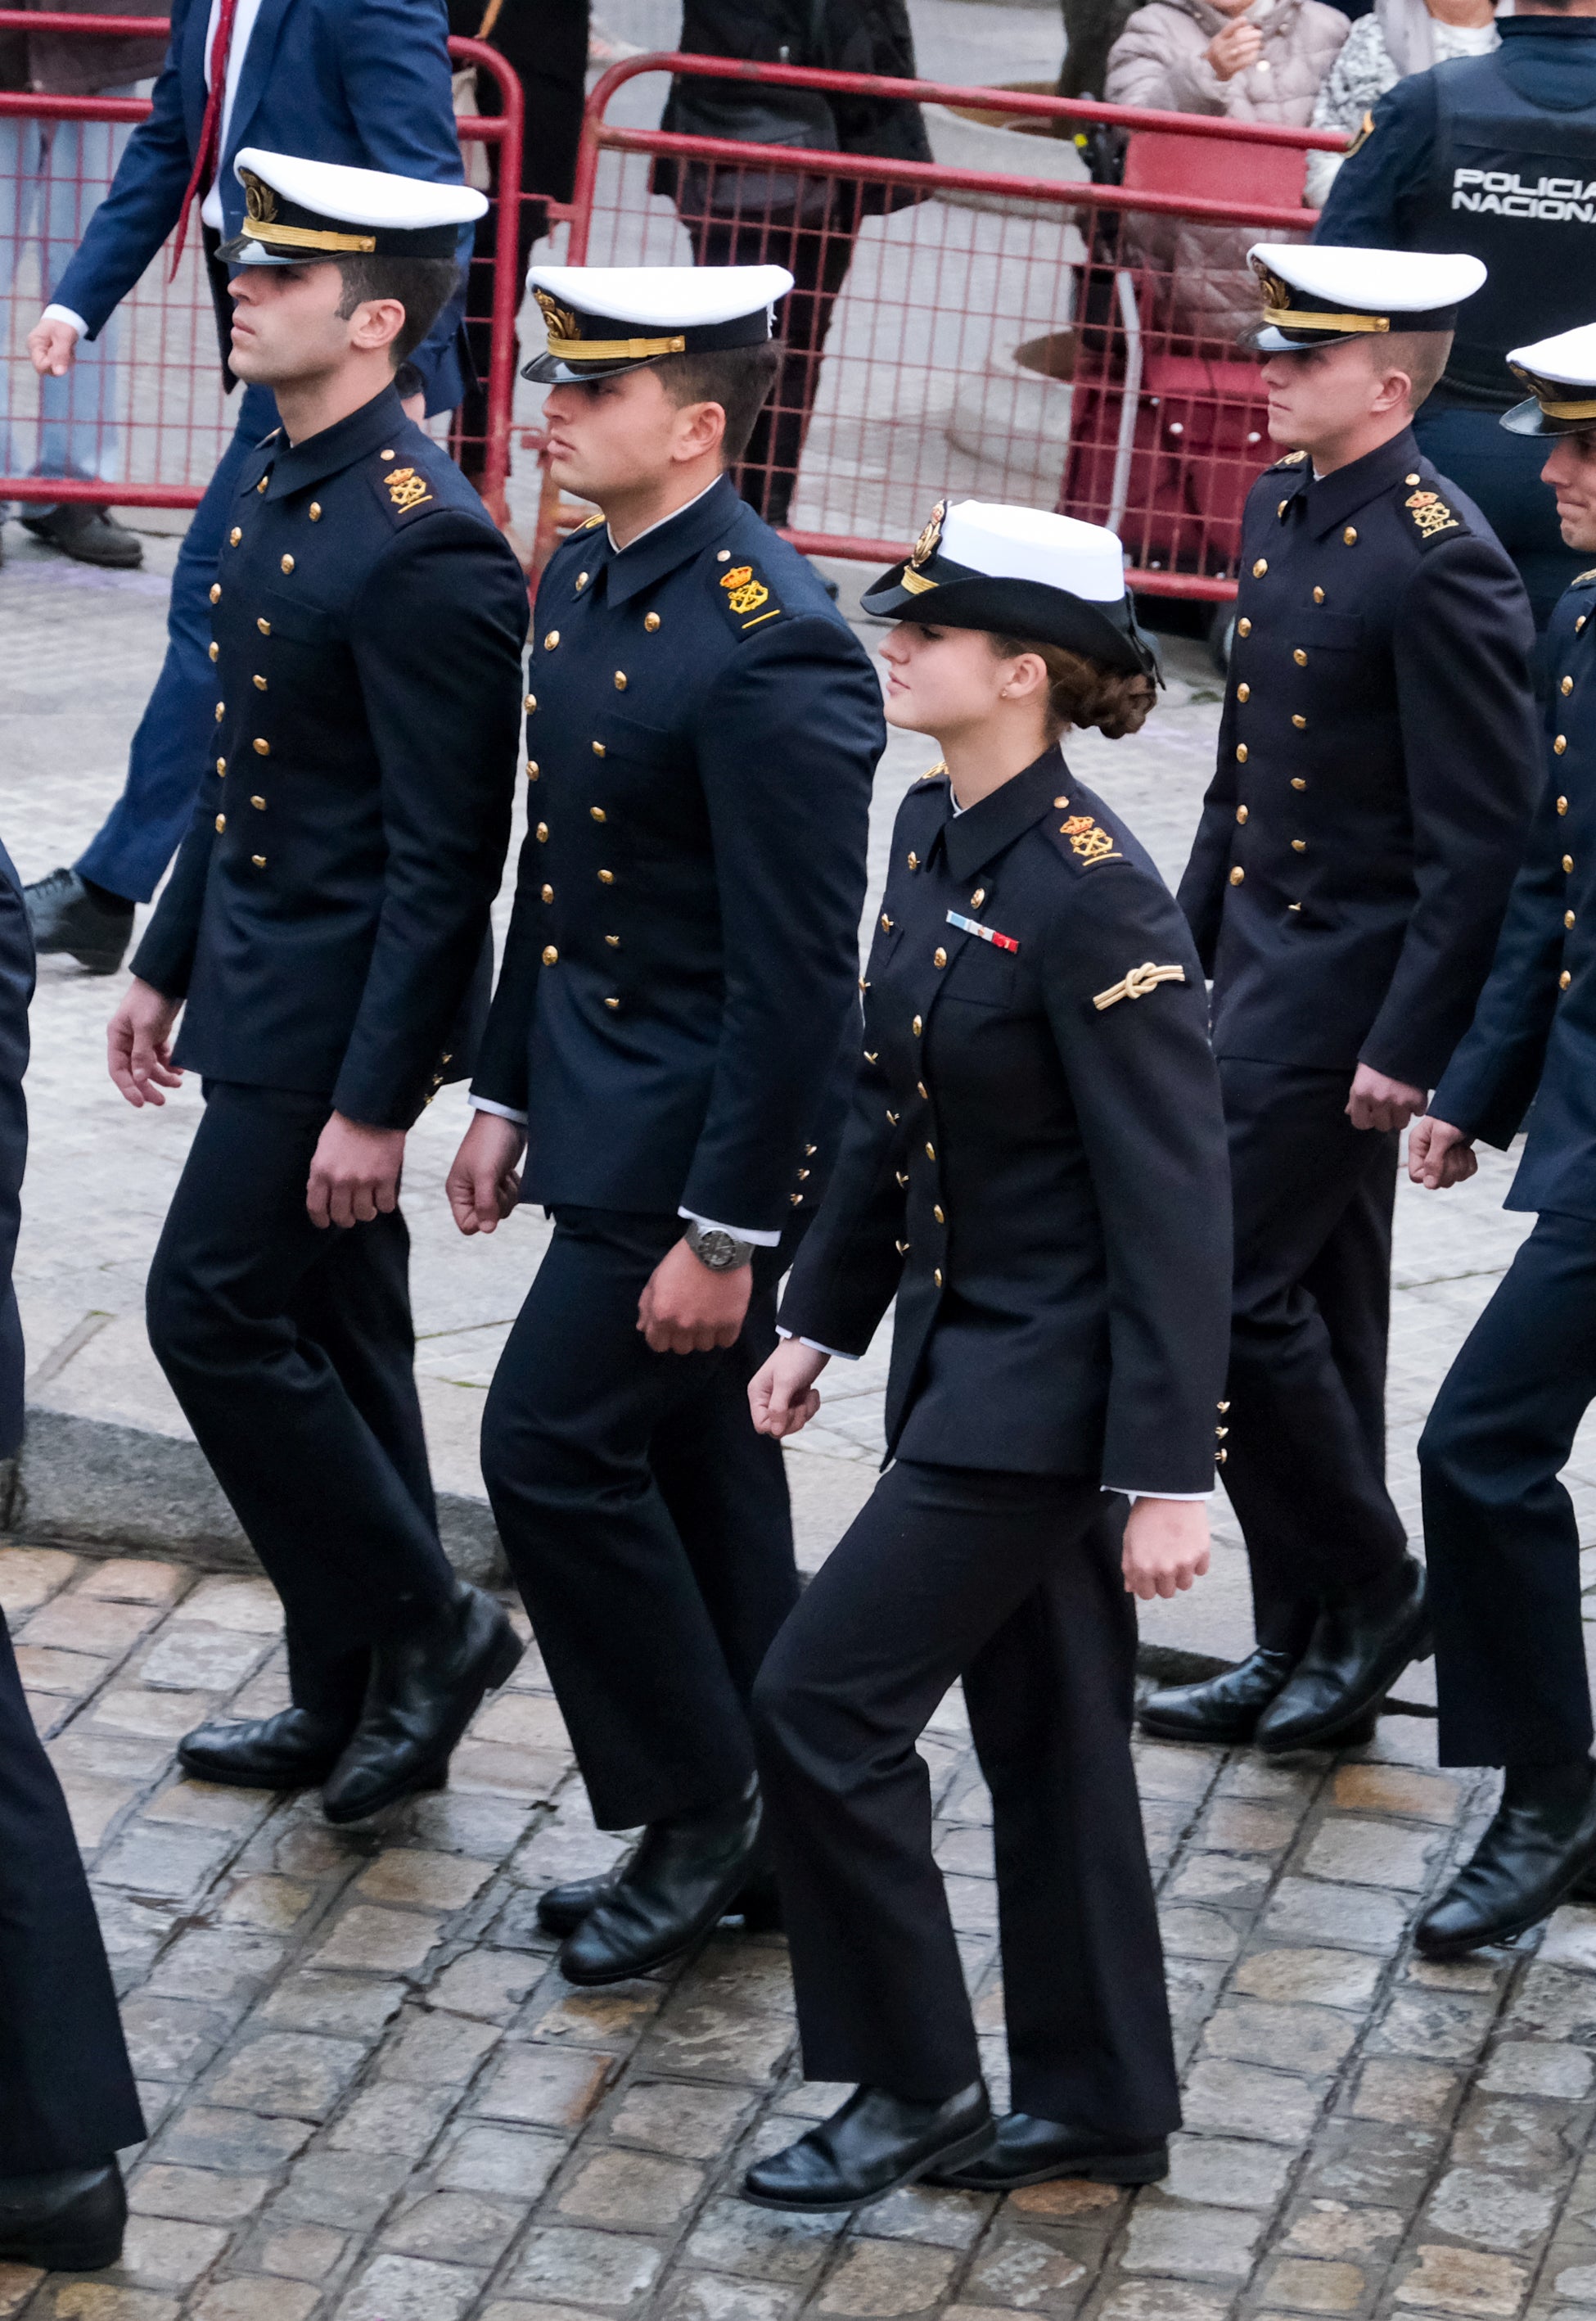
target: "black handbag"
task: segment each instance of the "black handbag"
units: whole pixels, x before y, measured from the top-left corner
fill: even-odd
[[[677,133],[809,150],[837,150],[839,132],[829,98],[818,90],[685,77],[675,82],[666,118],[668,128]],[[689,160],[681,165],[676,199],[683,216],[775,221],[813,228],[824,224],[833,190],[827,177],[766,168],[742,169],[730,163]],[[812,0],[806,57],[781,59],[818,65],[822,61],[825,0]]]

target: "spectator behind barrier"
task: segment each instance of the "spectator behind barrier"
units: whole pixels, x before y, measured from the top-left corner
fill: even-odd
[[[1376,0],[1374,11],[1356,23],[1321,87],[1312,114],[1311,126],[1356,133],[1373,105],[1401,79],[1456,57],[1486,55],[1501,45],[1492,0]],[[1320,208],[1344,157],[1334,152],[1310,153],[1303,199],[1310,207]]]
[[[730,471],[739,492],[773,526],[785,525],[832,314],[862,220],[917,201],[912,189],[690,162],[679,168],[663,159],[655,165],[652,190],[673,196],[699,265],[778,264],[793,273],[795,287],[782,307],[783,359],[775,393],[760,414],[742,460]],[[906,0],[685,0],[679,48],[685,51],[910,78],[917,73]],[[902,159],[929,161],[932,157],[918,107],[907,102],[685,77],[674,81],[661,125],[667,131],[790,147]]]
[[[52,121],[13,117],[0,119],[0,349],[12,343],[11,296],[27,248],[36,248],[41,279],[53,283],[77,246],[84,214],[109,184],[131,132],[130,123],[68,119]],[[116,479],[121,474],[121,381],[113,322],[65,378],[47,378],[39,391],[39,425],[30,472],[35,476]],[[167,46],[164,25],[146,38],[112,38],[42,31],[0,32],[0,90],[74,96],[131,96],[139,82],[159,71]],[[126,569],[142,561],[140,540],[102,508],[70,503],[29,503],[21,516],[27,530],[78,561]],[[0,473],[15,474],[27,433],[10,424],[10,364],[0,360]],[[168,0],[129,0],[124,14],[166,16]],[[83,14],[95,0],[59,0],[68,14]],[[20,0],[37,10],[41,0]]]
[[[1111,51],[1104,96],[1111,104],[1229,117],[1232,121],[1307,127],[1319,91],[1350,30],[1345,14],[1319,0],[1151,0],[1134,13]],[[1127,218],[1121,260],[1169,276],[1170,305],[1162,320],[1180,335],[1223,341],[1228,349],[1256,319],[1256,288],[1245,259],[1256,228],[1199,225],[1174,218],[1136,214]]]

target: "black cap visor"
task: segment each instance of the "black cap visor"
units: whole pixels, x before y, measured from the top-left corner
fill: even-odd
[[[1519,381],[1532,389],[1532,394],[1501,415],[1499,424],[1515,435],[1550,438],[1587,432],[1596,427],[1596,383],[1551,381],[1540,378],[1515,363],[1508,366]]]
[[[909,563],[890,567],[862,595],[863,608],[874,616],[974,630],[1062,647],[1111,668],[1162,678],[1156,646],[1137,622],[1130,593],[1116,603],[1092,602],[1057,587],[1032,580],[989,576],[933,553],[920,568]]]

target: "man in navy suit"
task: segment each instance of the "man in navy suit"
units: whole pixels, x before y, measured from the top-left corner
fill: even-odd
[[[153,94],[153,111],[132,135],[113,181],[28,343],[37,371],[59,378],[70,367],[79,339],[95,340],[176,228],[186,233],[191,207],[197,203],[229,392],[236,382],[227,360],[231,312],[218,245],[240,232],[245,200],[231,163],[240,147],[252,146],[439,183],[460,184],[462,170],[452,107],[445,0],[174,0],[170,50]],[[277,423],[270,389],[252,385],[241,395],[236,433],[187,532],[174,570],[166,661],[131,749],[127,783],[115,808],[73,868],[58,868],[25,889],[37,950],[69,953],[92,972],[113,972],[131,937],[135,904],[151,897],[186,828],[200,776],[208,762],[214,691],[209,664],[210,603],[226,517],[243,461]],[[403,385],[413,416],[454,408],[463,393],[457,296],[414,353]]]
[[[127,2205],[115,2154],[145,2134],[99,1929],[61,1789],[31,1720],[5,1619],[0,1612],[0,2261],[70,2271],[113,2264],[120,2253]],[[28,1135],[23,1083],[34,962],[22,894],[9,858],[0,846],[0,1460],[15,1457],[23,1432],[23,1348],[12,1279]]]

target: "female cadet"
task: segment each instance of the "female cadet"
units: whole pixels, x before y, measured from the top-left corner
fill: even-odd
[[[889,1469],[778,1636],[755,1689],[757,1749],[791,1948],[806,2076],[858,2085],[835,2116],[748,2172],[747,2198],[788,2210],[856,2208],[919,2178],[996,2191],[1066,2173],[1130,2184],[1161,2178],[1179,2109],[1156,1925],[1129,1749],[1137,1596],[1172,1596],[1202,1572],[1227,1350],[1230,1256],[1226,1148],[1200,967],[1183,920],[1139,843],[1066,766],[1057,742],[1072,724],[1134,733],[1154,703],[1156,660],[1125,591],[1120,542],[1104,529],[1037,512],[967,502],[934,514],[908,564],[884,574],[864,604],[902,623],[884,646],[891,723],[936,736],[944,759],[901,807],[867,975],[863,1060],[839,1170],[794,1269],[782,1311],[784,1343],[749,1388],[756,1426],[782,1437],[819,1408],[813,1382],[832,1354],[857,1358],[897,1296],[886,1411]],[[948,1687],[962,1675],[975,1745],[992,1792],[1013,2111],[994,2130],[946,1898],[932,1855],[928,1773],[914,1743]]]

